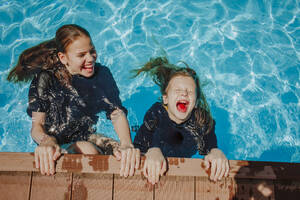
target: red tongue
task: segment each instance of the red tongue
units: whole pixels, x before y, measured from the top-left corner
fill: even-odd
[[[182,103],[178,103],[177,105],[177,109],[181,112],[186,112],[187,108],[186,104]]]

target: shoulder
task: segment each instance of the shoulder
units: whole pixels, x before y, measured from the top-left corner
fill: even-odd
[[[211,133],[209,132],[214,131],[215,121],[212,117],[210,113],[206,110],[202,108],[197,108],[199,109],[193,109],[191,117],[188,121],[187,123],[190,125],[195,126],[200,133],[205,135]]]
[[[157,102],[156,102],[148,109],[144,117],[143,124],[142,128],[143,127],[147,128],[145,129],[143,128],[139,130],[146,130],[151,132],[155,130],[157,127],[159,123],[160,114],[162,107],[161,103]]]
[[[111,74],[111,73],[110,69],[106,66],[103,65],[99,63],[96,63],[94,67],[95,71],[95,74],[98,75],[102,76],[106,74]]]
[[[148,112],[161,113],[165,111],[165,108],[164,108],[162,103],[160,102],[156,102],[153,104],[152,105],[152,106],[148,109],[147,114]]]
[[[144,122],[146,121],[153,120],[158,121],[156,120],[160,121],[158,120],[165,115],[166,111],[161,102],[155,102],[147,111],[144,117]]]
[[[103,65],[99,63],[96,63],[94,68],[95,72],[94,78],[95,78],[100,81],[103,82],[114,82],[114,79],[112,74],[109,68],[108,67]]]
[[[45,87],[49,85],[49,84],[53,82],[53,80],[55,77],[53,73],[49,71],[45,70],[41,70],[40,73],[36,74],[33,79],[32,82],[32,84],[35,84],[39,86],[40,87]]]
[[[39,74],[34,75],[34,77],[30,85],[29,90],[29,97],[39,96],[42,97],[42,96],[45,97],[47,96],[44,96],[54,89],[57,84],[55,83],[55,79],[58,81],[52,72],[46,71],[47,70],[43,70],[38,73]]]

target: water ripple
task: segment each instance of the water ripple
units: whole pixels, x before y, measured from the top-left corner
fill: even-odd
[[[185,1],[163,0],[124,1],[110,0],[96,1],[92,0],[68,1],[20,1],[16,0],[8,1],[0,0],[0,72],[1,76],[0,93],[0,151],[33,151],[35,145],[30,137],[30,119],[26,114],[28,84],[19,86],[6,82],[5,77],[10,69],[16,62],[19,54],[25,49],[42,41],[53,37],[57,28],[63,24],[76,23],[88,29],[99,54],[98,61],[110,67],[121,92],[121,98],[129,111],[128,117],[131,125],[141,124],[144,113],[159,96],[159,89],[146,77],[131,79],[129,71],[140,66],[152,56],[162,55],[161,47],[166,51],[171,62],[185,61],[200,74],[200,78],[209,84],[204,88],[216,122],[216,133],[219,139],[219,145],[231,159],[246,159],[296,162],[300,162],[300,27],[299,2],[294,0],[280,1],[272,1],[242,0],[238,1],[224,0]],[[104,132],[113,137],[117,138],[109,121],[102,114],[97,125],[99,132]],[[287,154],[278,159],[280,149]],[[142,101],[144,105],[136,105]],[[144,96],[149,96],[145,102]]]

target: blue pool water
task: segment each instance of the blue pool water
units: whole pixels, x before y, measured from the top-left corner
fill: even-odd
[[[220,148],[225,152],[229,159],[241,159],[269,161],[300,162],[300,12],[300,2],[296,0],[191,0],[145,0],[141,1],[131,0],[102,0],[38,1],[0,0],[0,35],[1,39],[0,50],[0,151],[14,151],[29,152],[34,151],[35,145],[30,136],[31,120],[26,114],[28,84],[21,85],[8,83],[5,79],[9,70],[17,61],[18,56],[24,49],[53,37],[57,28],[64,24],[75,23],[84,27],[90,32],[99,55],[98,61],[110,67],[120,89],[122,101],[129,111],[128,118],[131,126],[141,124],[145,111],[159,98],[159,90],[148,78],[142,77],[131,80],[129,70],[139,67],[152,56],[160,55],[160,46],[166,51],[172,63],[183,60],[189,64],[208,84],[204,89],[214,117],[216,121],[216,132]],[[98,131],[117,138],[109,121],[106,120],[104,114],[100,114],[100,119],[97,127]]]

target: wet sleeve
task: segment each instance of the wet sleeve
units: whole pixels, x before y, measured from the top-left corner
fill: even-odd
[[[108,68],[103,66],[101,72],[102,80],[103,84],[102,84],[104,88],[103,88],[105,92],[105,96],[103,100],[105,104],[105,110],[107,119],[110,119],[110,116],[113,111],[117,109],[121,109],[127,116],[127,109],[124,107],[123,106],[121,101],[119,97],[119,90],[115,81],[109,69]]]
[[[49,74],[46,72],[41,72],[41,73],[34,77],[30,85],[28,97],[29,101],[28,102],[27,113],[31,118],[32,116],[32,112],[46,112],[48,109],[50,104],[49,99],[49,87],[51,78]]]
[[[217,143],[217,138],[215,132],[215,120],[213,123],[213,126],[210,132],[205,135],[204,136],[203,140],[204,138],[205,150],[205,154],[209,153],[213,148],[218,148]]]
[[[142,153],[146,153],[147,152],[149,148],[154,147],[153,144],[156,140],[156,137],[154,137],[156,130],[157,132],[158,116],[157,117],[155,111],[152,106],[146,113],[144,119],[143,123],[139,129],[134,139],[133,145],[134,143],[135,148],[139,148]]]

